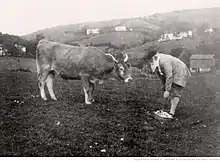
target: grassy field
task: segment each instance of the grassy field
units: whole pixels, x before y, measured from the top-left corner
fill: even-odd
[[[220,115],[218,97],[220,77],[210,74],[205,74],[201,76],[192,76],[185,91],[176,114],[176,120],[165,123],[155,120],[151,115],[151,111],[163,108],[168,108],[163,99],[159,81],[151,80],[144,78],[137,78],[129,85],[122,84],[115,81],[108,81],[105,85],[97,85],[94,96],[97,103],[88,106],[84,104],[84,95],[82,90],[80,81],[64,81],[58,78],[55,82],[55,92],[60,100],[56,101],[42,101],[39,97],[39,92],[36,81],[36,73],[32,73],[0,72],[0,156],[75,156],[79,157],[84,156],[125,156],[140,157],[181,156],[188,157],[195,156],[199,157],[204,156],[220,156],[220,145],[219,141],[220,135],[220,124],[219,119]]]
[[[10,71],[21,69],[25,70],[29,70],[33,72],[34,72],[38,71],[36,69],[36,63],[35,59],[28,58],[12,57],[0,57],[0,71],[5,71],[10,70]]]
[[[91,45],[95,45],[111,43],[117,47],[119,47],[123,44],[124,44],[129,48],[139,46],[145,43],[146,39],[149,39],[145,35],[139,32],[111,32],[109,33],[103,34],[96,36],[92,37],[90,41],[93,44]]]

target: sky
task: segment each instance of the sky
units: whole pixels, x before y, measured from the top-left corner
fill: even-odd
[[[92,21],[97,21],[114,19],[136,17],[152,15],[152,14],[157,13],[169,12],[177,10],[203,8],[220,7],[220,0],[0,0],[0,18],[1,22],[0,27],[0,32],[5,33],[17,35],[23,35],[34,32],[41,29],[54,27],[60,25],[65,25],[83,22]]]

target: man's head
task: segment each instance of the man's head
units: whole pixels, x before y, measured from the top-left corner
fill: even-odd
[[[156,69],[159,65],[159,58],[157,49],[155,47],[152,47],[148,48],[146,51],[145,49],[147,63],[151,68],[152,72],[154,73]]]

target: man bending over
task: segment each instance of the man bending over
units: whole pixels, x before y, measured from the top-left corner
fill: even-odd
[[[151,68],[152,72],[157,74],[161,81],[163,85],[163,90],[164,92],[163,97],[166,98],[171,97],[171,102],[170,115],[173,117],[175,115],[175,111],[181,97],[184,87],[186,86],[187,80],[191,74],[185,63],[184,63],[179,59],[170,55],[159,53],[154,49],[148,49],[148,51],[147,60]]]

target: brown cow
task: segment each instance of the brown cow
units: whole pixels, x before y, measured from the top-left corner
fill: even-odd
[[[85,104],[91,104],[94,100],[92,96],[95,84],[97,83],[101,84],[103,81],[103,79],[107,79],[112,76],[118,80],[126,83],[132,81],[132,78],[130,74],[130,66],[127,62],[128,58],[127,54],[123,55],[123,58],[117,60],[113,55],[107,54],[95,47],[90,46],[86,47],[72,46],[50,41],[44,39],[39,42],[37,46],[36,57],[37,70],[38,74],[38,79],[41,96],[44,100],[47,100],[44,89],[45,83],[46,83],[48,90],[50,95],[53,100],[57,100],[53,91],[53,81],[56,74],[67,80],[68,79],[75,80],[73,79],[81,80],[83,85],[83,89],[85,94]]]

